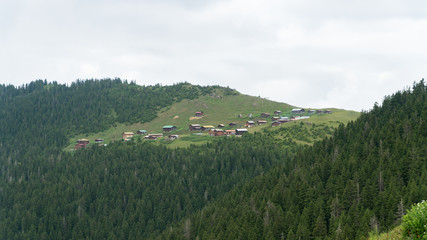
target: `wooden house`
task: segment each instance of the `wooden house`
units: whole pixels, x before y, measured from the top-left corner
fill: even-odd
[[[168,138],[168,140],[174,140],[179,138],[179,135],[169,135]]]
[[[278,126],[281,125],[281,122],[277,121],[274,121],[274,123],[273,121],[271,125],[274,127],[274,126]]]
[[[95,139],[95,143],[100,143],[104,142],[104,139]]]
[[[132,132],[123,132],[122,134],[122,138],[125,140],[133,137],[134,135],[134,133]]]
[[[163,126],[163,128],[162,128],[164,132],[170,132],[176,129],[176,126],[172,125],[165,125],[167,126]]]
[[[273,121],[276,121],[281,118],[278,116],[274,116],[270,119]]]
[[[80,148],[85,148],[87,144],[88,145],[90,143],[89,139],[79,139],[78,138],[77,143],[75,146],[75,150],[82,149]]]
[[[267,121],[265,120],[258,120],[257,123],[258,125],[262,125],[267,123]]]
[[[89,144],[90,140],[89,142],[89,139],[78,139],[77,142],[77,144],[85,145]]]
[[[211,125],[204,125],[206,126],[202,126],[201,129],[202,131],[211,130],[209,129],[214,129],[215,127]]]
[[[309,110],[308,113],[310,114],[314,114],[315,112],[315,110]]]
[[[228,136],[233,135],[235,135],[235,132],[237,131],[233,130],[225,130],[224,134]]]
[[[251,121],[247,121],[246,123],[246,127],[250,127],[255,125],[255,122],[250,120]]]
[[[190,124],[189,127],[190,132],[191,131],[196,130],[201,130],[201,126],[198,124]]]
[[[270,115],[269,113],[261,113],[261,115],[259,115],[263,118],[267,118],[271,116]]]
[[[296,114],[294,115],[300,114],[304,114],[305,112],[305,110],[303,109],[292,109],[292,114]]]
[[[281,111],[280,110],[276,110],[275,112],[274,110],[274,115],[280,115],[281,113]]]
[[[224,135],[224,130],[220,129],[210,129],[209,131],[209,135],[214,136],[220,136]]]
[[[236,123],[232,122],[228,124],[230,125],[228,126],[233,126],[238,125]]]
[[[216,127],[221,128],[225,127],[224,124],[220,124]]]
[[[283,123],[289,122],[291,120],[287,117],[281,117],[278,121],[277,119],[278,122]]]
[[[203,112],[195,112],[195,116],[198,117],[202,117],[203,116]]]
[[[138,130],[137,133],[139,135],[143,135],[147,134],[147,131],[145,130]]]
[[[240,135],[240,136],[246,133],[248,133],[248,130],[246,129],[236,129],[235,131],[235,135]]]
[[[144,137],[144,139],[147,139],[154,140],[160,137],[163,137],[163,134],[162,133],[159,133],[155,134],[149,134]]]

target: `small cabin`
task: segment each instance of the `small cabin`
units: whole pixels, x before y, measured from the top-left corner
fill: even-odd
[[[203,116],[203,112],[195,112],[195,116],[198,117],[202,117]]]
[[[330,110],[325,110],[324,112],[327,114],[332,114],[332,111]]]
[[[190,124],[189,127],[190,132],[191,131],[196,130],[201,130],[201,125],[197,124]]]
[[[165,125],[167,126],[163,126],[163,128],[162,128],[164,132],[170,132],[176,129],[176,126],[172,125]]]
[[[209,135],[214,136],[220,136],[224,135],[224,131],[221,129],[210,129],[209,131]]]
[[[90,143],[89,139],[79,139],[78,141],[77,139],[77,144],[86,145]]]
[[[211,125],[204,125],[206,126],[202,126],[201,129],[202,131],[211,130],[209,129],[214,129],[215,127]]]
[[[303,109],[292,109],[292,114],[297,114],[295,115],[300,114],[304,114],[305,112],[305,110]]]
[[[274,115],[280,115],[282,112],[280,110],[276,110],[275,112],[274,110]]]
[[[278,126],[281,125],[281,122],[277,121],[274,121],[274,123],[273,121],[271,125],[274,127],[274,126]]]
[[[224,134],[228,136],[233,135],[235,135],[235,132],[237,131],[233,130],[225,130]]]
[[[248,130],[246,129],[236,129],[235,131],[235,135],[240,135],[240,136],[246,133],[248,133]]]
[[[163,137],[163,134],[159,133],[160,134],[149,134],[144,137],[144,139],[147,139],[154,140],[160,137]]]
[[[281,118],[278,116],[274,116],[270,119],[273,121],[276,121]]]
[[[247,121],[246,124],[247,127],[250,127],[255,125],[255,122],[253,121]]]
[[[123,132],[122,134],[122,138],[125,140],[129,138],[131,138],[135,135],[134,134],[133,132]]]
[[[281,123],[289,122],[291,120],[287,117],[282,117],[278,120],[277,121]]]
[[[315,110],[309,110],[308,113],[310,114],[314,114],[315,112]]]
[[[169,135],[168,138],[168,140],[175,140],[179,138],[179,135]]]
[[[147,134],[147,131],[145,130],[138,130],[137,133],[139,135],[143,135]]]
[[[265,120],[258,120],[257,123],[258,125],[262,125],[267,123],[267,121]]]
[[[232,122],[228,124],[230,125],[228,126],[233,126],[238,125],[236,123]]]
[[[220,124],[216,127],[220,128],[224,128],[226,126],[224,124]]]
[[[100,143],[104,142],[104,139],[95,139],[95,143]]]
[[[267,118],[271,116],[270,115],[269,113],[261,113],[261,115],[259,115],[263,118]]]
[[[324,111],[322,110],[316,110],[316,113],[319,114],[324,113]]]

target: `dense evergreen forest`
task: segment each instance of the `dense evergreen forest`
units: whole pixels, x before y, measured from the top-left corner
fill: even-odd
[[[362,113],[359,119],[335,130],[330,137],[306,147],[298,146],[291,138],[304,139],[304,135],[325,136],[331,133],[327,126],[310,126],[311,132],[305,132],[306,127],[296,124],[290,128],[269,129],[239,138],[222,138],[201,146],[173,149],[143,141],[117,142],[105,147],[93,146],[74,153],[61,152],[69,135],[104,130],[117,122],[128,123],[149,121],[155,118],[158,110],[180,100],[196,98],[201,95],[210,93],[215,87],[201,87],[184,83],[171,86],[139,86],[116,79],[77,81],[69,86],[38,81],[19,87],[0,85],[0,239],[356,239],[366,237],[369,231],[383,231],[399,223],[405,211],[411,204],[427,198],[427,110],[426,87],[424,81],[414,84],[413,88],[387,96],[380,107],[377,103],[371,111]]]
[[[18,87],[10,85],[0,85],[0,219],[1,223],[0,230],[3,234],[10,226],[9,220],[20,215],[13,208],[22,204],[20,194],[31,194],[26,196],[28,201],[39,201],[32,196],[38,192],[28,187],[32,184],[44,184],[44,173],[51,171],[47,166],[55,159],[61,158],[61,151],[68,141],[68,137],[76,134],[102,131],[117,123],[124,123],[145,122],[153,120],[157,115],[157,111],[162,108],[184,99],[194,99],[204,94],[208,94],[217,87],[208,87],[196,86],[185,83],[176,84],[171,86],[141,86],[118,79],[106,79],[102,80],[89,80],[73,82],[70,86],[40,80]],[[14,232],[13,235],[0,235],[1,240],[15,238],[19,232]],[[17,192],[14,184],[22,185],[26,190],[22,192]],[[35,229],[39,229],[39,217],[36,222],[31,222]],[[42,209],[38,209],[39,213],[43,214]],[[11,188],[14,192],[8,192]],[[44,204],[50,204],[47,200]],[[37,180],[32,179],[37,176]]]
[[[359,119],[345,126],[341,125],[331,137],[317,143],[312,147],[300,150],[286,166],[274,168],[268,173],[247,183],[241,188],[236,188],[219,200],[164,232],[158,239],[365,239],[369,231],[385,231],[399,223],[407,208],[413,204],[427,198],[427,95],[425,82],[421,81],[413,86],[411,90],[401,91],[386,97],[381,106],[376,103],[371,111],[363,113]]]

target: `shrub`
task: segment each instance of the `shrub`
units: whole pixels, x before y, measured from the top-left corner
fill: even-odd
[[[427,240],[427,201],[423,200],[422,202],[415,205],[412,208],[403,218],[403,223],[402,228],[404,236],[408,237],[411,239],[420,239]]]

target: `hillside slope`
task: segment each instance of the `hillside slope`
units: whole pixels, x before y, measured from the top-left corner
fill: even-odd
[[[399,92],[385,98],[382,106],[375,105],[371,111],[363,113],[359,119],[337,129],[331,138],[326,139],[298,152],[286,165],[291,167],[278,167],[239,188],[235,188],[221,199],[211,204],[156,238],[161,239],[365,239],[370,231],[386,231],[400,222],[404,209],[414,203],[427,198],[427,90],[423,80],[410,90]]]
[[[107,144],[113,141],[121,140],[123,132],[132,132],[136,133],[139,130],[145,130],[149,133],[162,133],[162,127],[166,125],[173,125],[178,128],[170,133],[164,133],[166,136],[172,134],[177,134],[181,136],[178,140],[171,142],[167,142],[169,147],[184,147],[193,144],[202,144],[213,138],[206,137],[207,132],[197,131],[189,131],[189,124],[211,125],[216,127],[220,124],[225,124],[224,129],[232,129],[245,127],[246,121],[267,120],[267,125],[257,126],[249,128],[249,132],[254,132],[271,125],[272,119],[260,117],[261,113],[268,113],[274,116],[274,111],[278,110],[282,111],[281,116],[292,116],[291,109],[296,108],[285,103],[276,102],[262,98],[241,94],[233,90],[226,88],[217,88],[208,94],[200,96],[194,99],[185,99],[159,110],[156,118],[148,122],[131,124],[116,124],[105,131],[87,134],[88,133],[81,134],[71,137],[67,149],[72,151],[77,139],[84,138],[90,139],[92,142],[97,138],[103,138]],[[305,114],[310,116],[310,118],[302,121],[319,124],[326,124],[332,127],[336,127],[341,123],[346,123],[357,118],[361,114],[357,112],[331,108],[333,114]],[[196,112],[203,112],[203,117],[198,117],[194,116]],[[235,127],[229,127],[228,123],[236,123]],[[194,136],[194,133],[203,133],[203,136]]]

